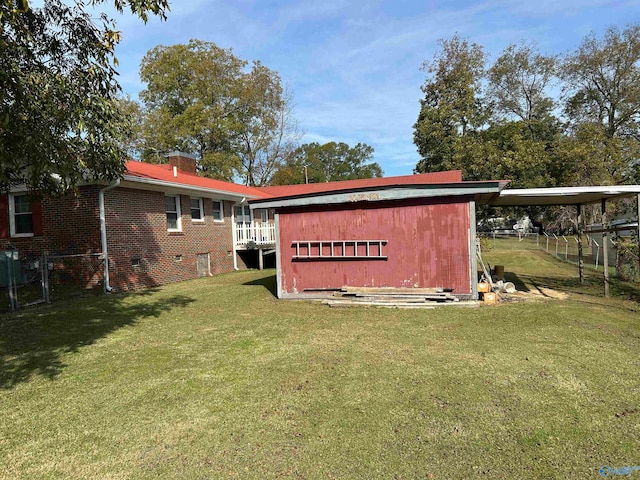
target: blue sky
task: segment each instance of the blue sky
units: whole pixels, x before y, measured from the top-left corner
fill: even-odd
[[[224,48],[232,48],[236,56],[246,60],[258,60],[279,73],[294,95],[294,112],[306,142],[342,141],[352,145],[362,141],[375,148],[375,161],[381,164],[386,176],[410,174],[419,158],[412,140],[412,127],[418,115],[421,84],[425,77],[419,66],[432,58],[438,47],[437,40],[457,34],[483,46],[494,60],[508,44],[524,40],[536,42],[542,52],[560,54],[575,48],[586,34],[593,31],[600,35],[610,25],[623,26],[640,21],[640,0],[616,1],[594,0],[490,0],[478,2],[464,1],[395,0],[361,1],[331,0],[304,1],[282,0],[174,0],[166,22],[153,18],[146,25],[132,16],[112,14],[124,38],[116,50],[122,88],[135,99],[144,86],[139,79],[139,64],[145,53],[154,46],[185,43],[192,38],[213,42]]]

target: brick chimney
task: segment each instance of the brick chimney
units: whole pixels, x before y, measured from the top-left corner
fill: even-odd
[[[174,151],[167,154],[167,156],[169,163],[172,167],[176,167],[178,171],[189,173],[196,174],[196,158],[192,155],[182,152]]]

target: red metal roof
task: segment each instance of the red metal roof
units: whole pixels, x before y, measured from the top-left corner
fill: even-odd
[[[261,187],[260,190],[267,193],[269,197],[284,197],[355,189],[377,187],[387,187],[413,185],[436,184],[455,183],[462,182],[462,172],[458,170],[390,177],[363,179],[307,184]]]
[[[351,180],[320,183],[262,187],[251,187],[234,183],[202,177],[192,173],[179,170],[178,176],[174,178],[172,165],[166,164],[153,164],[136,161],[127,161],[125,175],[142,179],[155,180],[174,184],[178,186],[190,186],[228,192],[260,199],[276,197],[283,197],[376,187],[386,187],[415,185],[457,183],[462,182],[462,174],[460,170],[389,177]]]
[[[268,198],[273,196],[261,189],[224,181],[199,176],[189,172],[178,170],[177,177],[174,177],[172,166],[167,164],[153,164],[136,161],[127,161],[125,175],[138,178],[173,183],[177,186],[191,186],[201,188],[205,188],[259,198]]]

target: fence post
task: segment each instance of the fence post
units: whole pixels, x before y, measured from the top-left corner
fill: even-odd
[[[548,254],[549,251],[549,235],[545,232],[544,234],[546,238],[546,250]]]
[[[8,294],[10,311],[14,312],[15,308],[15,304],[13,288],[13,279],[12,281],[13,273],[13,257],[12,253],[10,254],[5,254],[7,258],[7,278]]]
[[[493,247],[496,248],[496,234],[494,229],[493,232],[493,245],[494,243]]]
[[[45,303],[50,303],[49,276],[48,258],[46,254],[43,254],[41,261],[41,276],[43,299]]]
[[[592,241],[596,246],[597,247],[595,259],[595,269],[597,272],[598,268],[599,260],[599,256],[600,246],[595,239],[594,240],[592,236]]]
[[[565,261],[568,260],[568,243],[569,243],[565,236],[563,235],[562,237],[565,242]]]
[[[553,235],[556,241],[556,243],[555,256],[558,257],[558,242],[559,240],[556,234],[554,233]]]

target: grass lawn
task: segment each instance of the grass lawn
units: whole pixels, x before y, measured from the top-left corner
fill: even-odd
[[[577,285],[574,268],[538,251],[496,250],[486,253],[485,260],[503,265],[522,289],[557,289],[569,293],[568,300],[543,300],[472,309],[397,310],[364,308],[333,309],[310,302],[279,301],[273,297],[274,271],[247,271],[181,283],[137,294],[81,297],[70,302],[35,307],[0,317],[0,478],[385,478],[600,478],[599,467],[640,466],[640,290],[637,285],[613,284],[614,300],[602,300],[600,278],[591,273],[585,286]]]

